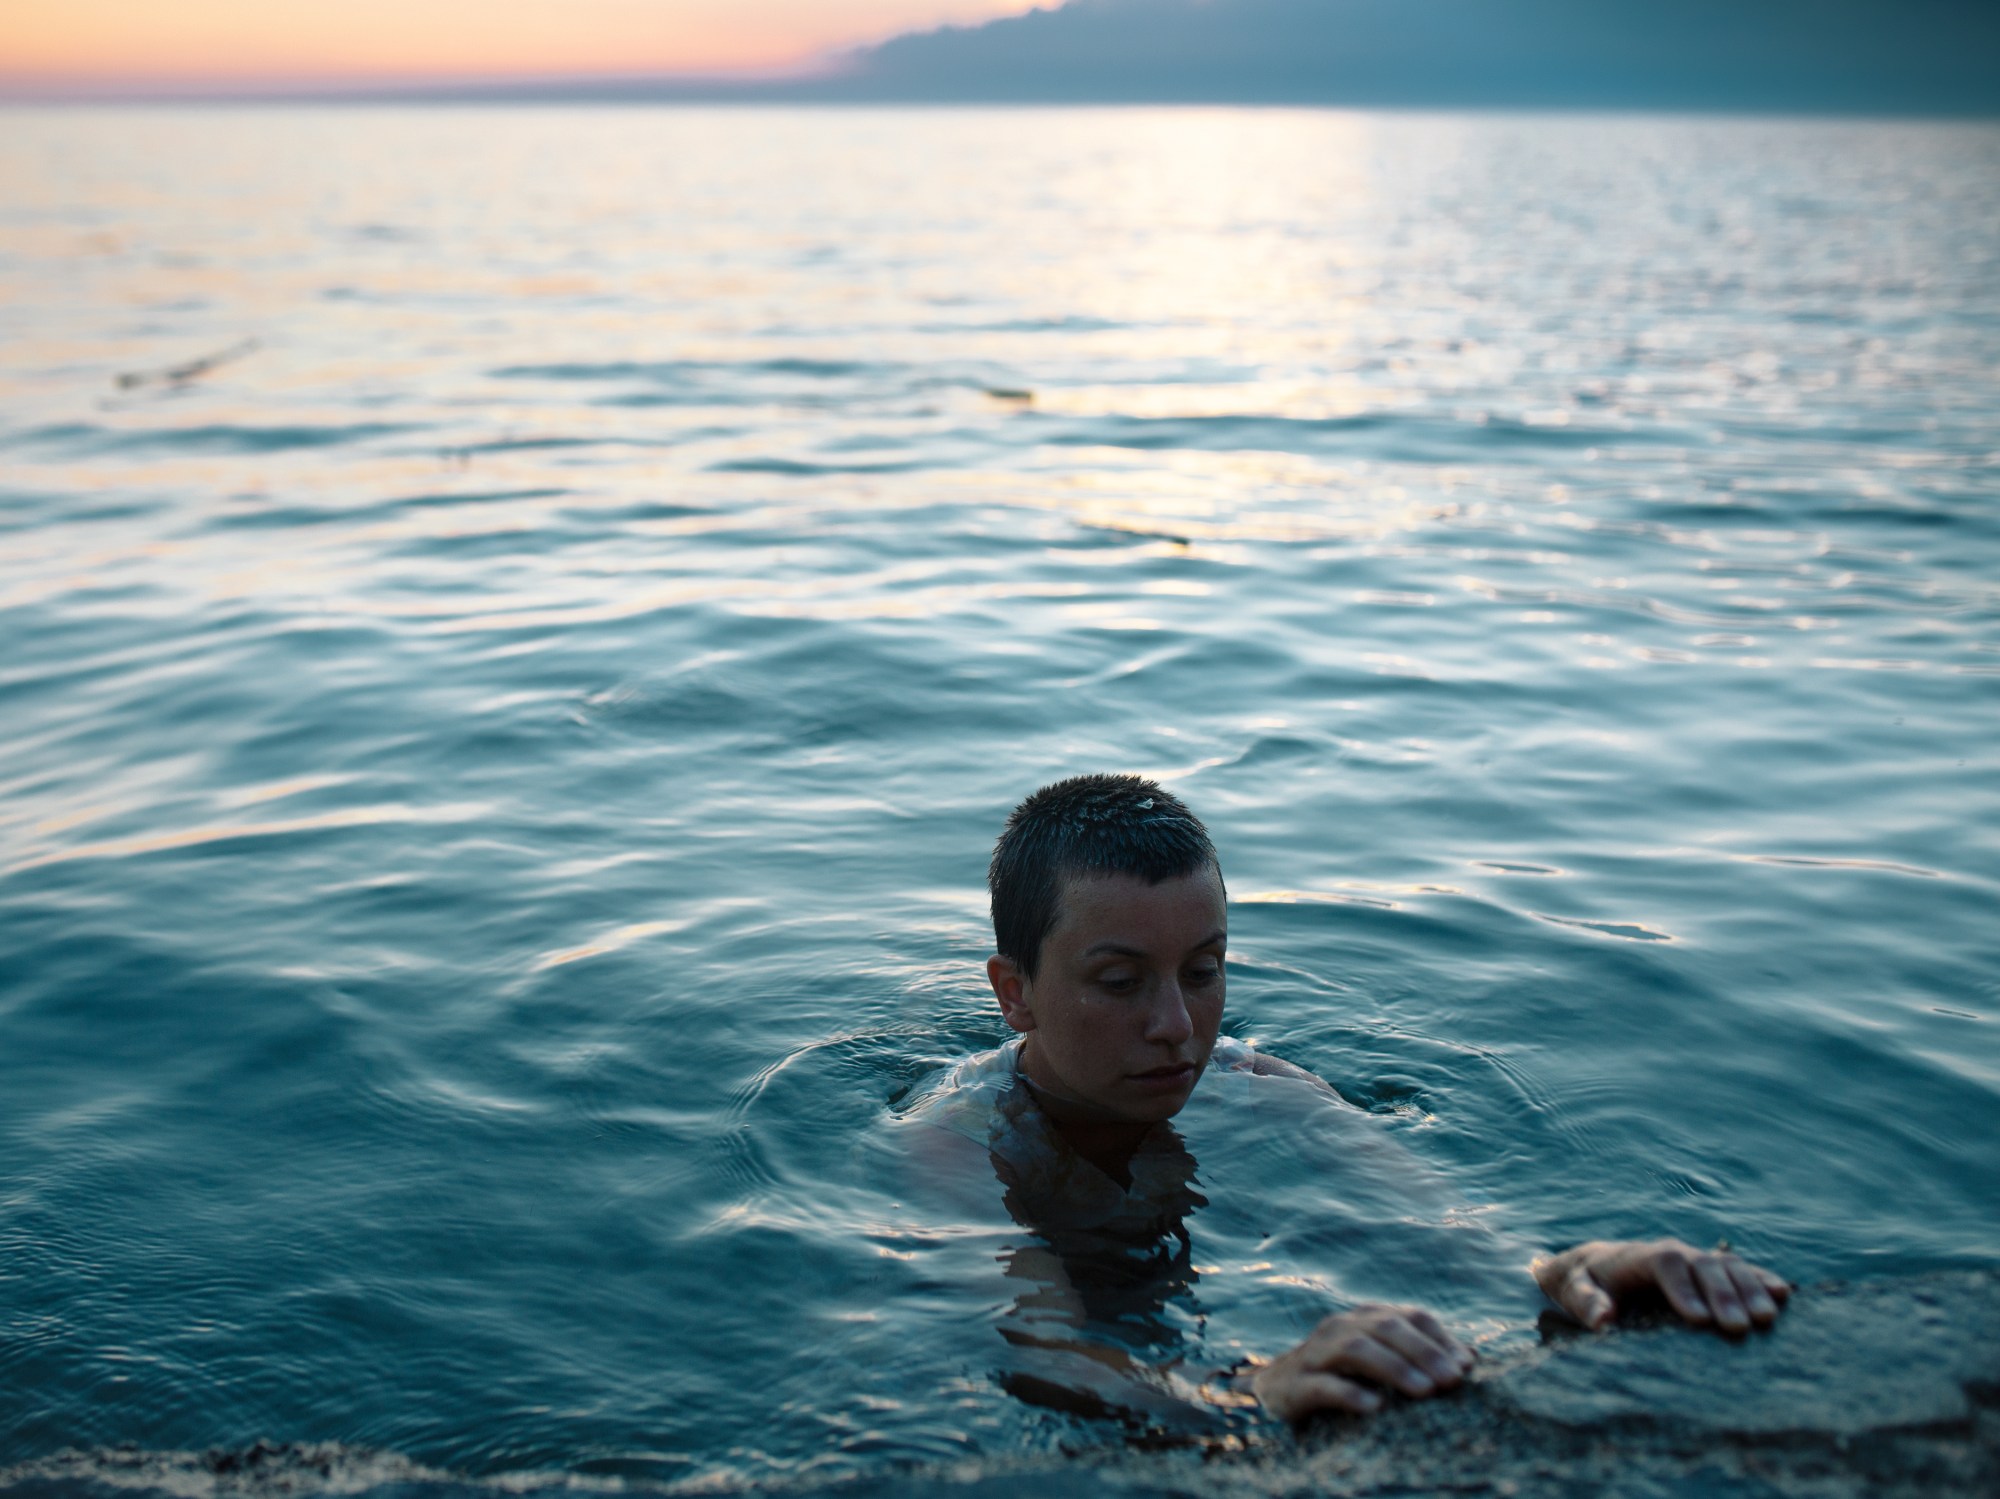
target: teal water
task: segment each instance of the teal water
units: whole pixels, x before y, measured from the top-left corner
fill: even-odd
[[[1048,778],[1098,768],[1159,774],[1209,821],[1231,885],[1230,1032],[1316,1070],[1373,1113],[1360,1135],[1257,1124],[1200,1099],[1185,1123],[1206,1199],[1162,1310],[1193,1359],[1274,1350],[1344,1298],[1422,1299],[1489,1343],[1529,1337],[1538,1304],[1513,1255],[1602,1233],[1720,1237],[1802,1281],[1995,1261],[2000,1122],[2000,127],[1202,111],[238,110],[8,112],[0,123],[0,1483],[63,1472],[127,1471],[151,1454],[306,1440],[450,1474],[603,1476],[699,1486],[880,1473],[905,1463],[1117,1444],[1120,1431],[1019,1403],[995,1381],[1017,1227],[911,1181],[893,1117],[920,1078],[1003,1035],[985,987],[984,854],[1013,801]],[[1385,1139],[1444,1180],[1400,1203],[1354,1162]]]

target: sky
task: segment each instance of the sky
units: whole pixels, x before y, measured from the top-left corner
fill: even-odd
[[[2000,0],[1070,0],[716,0],[0,0],[0,98],[139,96],[273,91],[406,92],[408,96],[730,98],[765,100],[1276,103],[1452,107],[1727,108],[2000,116]]]
[[[120,82],[267,83],[567,75],[571,76],[779,69],[807,63],[818,55],[918,27],[976,22],[1029,10],[1034,0],[0,0],[0,79],[28,85]]]

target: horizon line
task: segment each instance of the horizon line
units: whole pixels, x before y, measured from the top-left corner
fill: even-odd
[[[0,81],[0,110],[29,109],[331,108],[540,109],[771,109],[845,111],[886,110],[1283,110],[1389,114],[1619,116],[1679,118],[2000,125],[2000,107],[1768,101],[1721,98],[1623,101],[1581,98],[1457,99],[1443,96],[1357,99],[1271,95],[1243,96],[1138,93],[1122,96],[1031,97],[1019,95],[762,94],[720,86],[652,93],[540,92],[518,96],[484,89],[447,88],[15,94]]]

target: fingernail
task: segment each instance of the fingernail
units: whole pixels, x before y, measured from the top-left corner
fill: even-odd
[[[1356,1403],[1363,1411],[1373,1411],[1379,1408],[1381,1401],[1380,1397],[1372,1392],[1363,1390],[1356,1393]]]

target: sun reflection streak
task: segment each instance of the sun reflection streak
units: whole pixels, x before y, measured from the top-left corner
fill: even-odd
[[[629,924],[619,927],[590,943],[545,954],[532,965],[533,971],[542,971],[618,951],[656,936],[671,934],[687,929],[693,922],[686,919],[663,919]]]
[[[25,858],[5,867],[7,876],[51,865],[87,860],[122,859],[246,840],[259,840],[299,834],[394,824],[449,824],[479,821],[492,810],[484,803],[450,803],[422,806],[405,803],[384,803],[336,810],[294,819],[232,824],[212,824],[170,832],[99,841]]]

